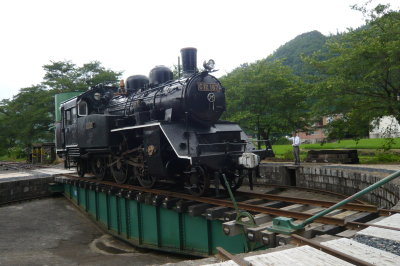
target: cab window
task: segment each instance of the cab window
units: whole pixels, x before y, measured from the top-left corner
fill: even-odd
[[[71,116],[72,124],[76,124],[77,120],[77,111],[76,107],[73,107],[71,110]]]
[[[65,113],[65,120],[66,124],[65,122],[66,125],[70,125],[72,124],[71,115],[71,110],[66,110]]]
[[[84,101],[80,101],[78,105],[78,115],[81,116],[87,116],[88,114],[88,107],[86,102]]]
[[[66,125],[69,125],[76,124],[77,120],[77,111],[76,107],[74,107],[70,109],[65,111]]]

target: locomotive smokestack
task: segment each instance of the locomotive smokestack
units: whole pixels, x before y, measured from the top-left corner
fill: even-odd
[[[197,49],[195,48],[187,47],[189,48],[185,48],[181,49],[182,64],[183,70],[183,74],[184,76],[188,76],[197,72]]]

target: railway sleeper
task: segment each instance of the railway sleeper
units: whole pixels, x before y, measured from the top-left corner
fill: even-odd
[[[352,211],[343,211],[339,213],[331,213],[331,217],[343,219],[347,222],[361,220],[365,220],[367,216],[368,217],[370,213],[364,213]],[[334,235],[338,234],[346,230],[345,227],[341,226],[331,225],[321,225],[321,226],[314,228],[314,233],[317,235],[327,234]]]
[[[364,212],[360,212],[349,216],[345,217],[345,221],[348,222],[359,222],[364,223],[374,219],[378,217],[378,214],[376,213]]]
[[[282,210],[293,211],[297,211],[302,212],[308,208],[310,207],[308,205],[298,204],[293,204],[291,205],[290,205],[280,208]]]
[[[171,198],[165,197],[162,203],[162,207],[167,209],[171,209],[177,206],[177,203],[181,200],[178,198]]]
[[[378,217],[378,213],[360,212],[361,213],[356,213],[352,215],[345,217],[346,224],[348,222],[357,222],[364,223],[373,220]],[[348,230],[345,230],[336,234],[336,236],[342,237],[349,238],[353,237],[359,230],[350,229],[346,229]],[[380,219],[382,218],[381,216]]]
[[[257,205],[262,207],[281,208],[289,205],[289,203],[276,201],[265,202],[265,200],[259,199],[252,199],[245,201],[239,203],[243,203]],[[237,213],[234,209],[233,211],[231,211],[225,212],[223,217],[224,221],[231,221],[236,219]]]
[[[145,197],[146,193],[140,192],[136,194],[135,200],[141,203],[145,202]]]
[[[236,210],[230,210],[232,211],[228,211],[224,212],[223,216],[221,217],[225,220],[223,221],[231,221],[235,219],[237,215],[237,214]],[[260,199],[250,199],[246,200],[240,202],[242,203],[251,204],[257,205],[266,203],[266,200]]]
[[[233,210],[231,209],[233,208],[225,207],[214,207],[206,210],[206,219],[211,220],[219,219],[224,217],[225,212]]]
[[[224,234],[230,236],[234,236],[243,233],[243,229],[244,230],[242,225],[236,224],[236,221],[232,221],[224,222],[222,226]],[[272,216],[271,216],[267,214],[257,214],[255,215],[254,216],[254,220],[257,226],[270,221],[272,220]],[[249,221],[249,219],[244,217],[243,221],[245,222]]]
[[[280,234],[276,234],[275,239],[275,246],[282,246],[290,244],[290,243],[293,239],[294,238],[290,235]]]
[[[332,225],[322,225],[313,229],[315,235],[322,235],[326,234],[331,235],[335,235],[343,231],[344,231],[344,227],[340,226]]]
[[[305,226],[304,231],[303,229],[300,233],[299,231],[298,234],[308,239],[312,238],[316,236],[316,233],[315,228],[317,228],[323,225],[322,223],[313,222]],[[311,207],[308,209],[303,211],[303,213],[313,215],[320,212],[324,210],[326,208],[312,206],[308,206]],[[300,223],[304,221],[303,220],[297,220],[296,223]]]
[[[262,231],[266,230],[268,227],[272,226],[272,218],[271,221],[258,225],[258,227],[245,228],[245,234],[248,241],[257,242],[262,243]]]
[[[198,204],[198,202],[194,201],[186,200],[182,200],[182,199],[178,201],[175,207],[175,210],[179,213],[185,213],[187,212],[189,207],[192,205]]]
[[[271,232],[267,230],[264,230],[260,232],[261,234],[261,242],[268,248],[272,248],[276,247],[276,233]]]
[[[191,216],[200,216],[204,214],[206,210],[214,206],[206,203],[201,203],[199,204],[192,205],[188,207],[188,214]]]

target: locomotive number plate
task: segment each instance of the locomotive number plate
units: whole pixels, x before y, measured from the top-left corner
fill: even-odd
[[[201,82],[197,83],[198,87],[198,91],[209,92],[220,92],[221,90],[221,88],[218,83],[208,83]]]

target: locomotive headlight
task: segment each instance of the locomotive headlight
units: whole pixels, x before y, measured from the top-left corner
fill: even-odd
[[[204,61],[203,66],[206,70],[210,71],[214,69],[215,67],[215,61],[212,59],[211,58],[208,62]]]
[[[101,94],[99,93],[95,93],[94,95],[94,99],[98,101],[101,99]]]

